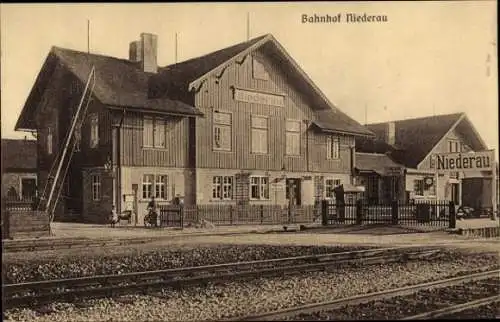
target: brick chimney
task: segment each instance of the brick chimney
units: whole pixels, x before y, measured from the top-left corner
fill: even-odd
[[[141,33],[140,40],[131,42],[129,46],[129,60],[136,62],[141,62],[141,67],[144,72],[157,73],[157,36],[153,34],[147,33]]]
[[[395,133],[395,122],[388,122],[386,128],[385,138],[387,143],[391,145],[395,145],[395,138],[396,134]]]

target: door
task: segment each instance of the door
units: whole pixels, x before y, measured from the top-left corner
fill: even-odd
[[[286,179],[286,200],[287,198],[289,204],[292,205],[301,205],[301,180],[292,178],[290,179]]]
[[[35,197],[36,191],[36,179],[34,178],[22,178],[21,181],[21,190],[22,196],[21,196],[23,200],[30,200]]]
[[[459,184],[457,183],[452,183],[451,186],[451,199],[454,203],[456,205],[460,204],[459,199]]]

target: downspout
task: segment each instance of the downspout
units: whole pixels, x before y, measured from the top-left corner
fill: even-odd
[[[116,147],[117,155],[117,174],[116,172],[117,181],[116,179],[117,185],[116,189],[118,193],[117,196],[117,212],[121,214],[121,200],[122,196],[121,185],[121,167],[122,161],[121,163],[122,158],[121,153],[121,135],[122,127],[125,116],[125,109],[123,109],[123,113],[118,126],[117,133]]]

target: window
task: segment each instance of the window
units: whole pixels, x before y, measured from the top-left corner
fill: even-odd
[[[98,118],[98,114],[96,113],[90,115],[90,123],[91,127],[90,140],[90,147],[93,148],[97,147],[97,146],[99,142],[99,137]]]
[[[21,178],[20,187],[20,192],[22,199],[26,200],[27,199],[31,199],[36,196],[37,183],[37,179],[35,178]]]
[[[165,148],[166,144],[165,130],[166,124],[164,119],[160,118],[144,117],[143,122],[143,147]]]
[[[49,127],[47,129],[47,152],[49,155],[53,153],[53,138],[52,129],[53,128]]]
[[[263,64],[259,62],[256,58],[253,58],[252,62],[253,72],[253,76],[255,79],[266,80],[266,81],[269,80],[269,75],[266,70]]]
[[[252,153],[268,153],[268,119],[265,117],[256,116],[252,116],[251,121],[251,135],[252,145],[251,149]]]
[[[145,175],[143,176],[142,191],[142,198],[145,199],[150,199],[153,194],[153,175]]]
[[[340,155],[340,146],[339,137],[337,136],[331,136],[327,137],[327,159],[339,159]]]
[[[149,199],[153,196],[158,199],[167,199],[168,193],[168,175],[159,175],[147,174],[143,176],[142,189],[142,199]]]
[[[335,198],[334,189],[336,187],[340,185],[341,184],[339,179],[326,179],[325,182],[325,197],[328,198]]]
[[[166,189],[168,186],[167,176],[165,175],[158,175],[157,177],[156,175],[155,186],[155,198],[164,199],[166,199],[167,194],[166,192],[167,190]]]
[[[156,118],[154,121],[154,147],[159,148],[165,148],[165,121],[164,119]]]
[[[144,117],[143,124],[143,146],[146,147],[153,147],[153,140],[154,134],[153,123],[153,119],[149,117]]]
[[[213,199],[230,200],[233,198],[233,177],[231,176],[214,176],[213,179],[213,187],[212,189],[213,193],[212,195]]]
[[[300,155],[300,121],[287,121],[286,124],[286,154],[289,155]]]
[[[269,199],[269,188],[268,186],[269,182],[269,178],[267,177],[250,177],[250,187],[251,199],[258,199],[262,200],[265,199]]]
[[[215,112],[213,116],[213,146],[214,150],[232,151],[231,150],[232,123],[231,113]]]
[[[424,194],[424,180],[422,179],[415,179],[414,182],[414,189],[415,195],[419,196],[423,196]]]
[[[459,141],[457,140],[449,140],[448,143],[448,152],[452,153],[461,152],[461,145]]]
[[[81,126],[77,126],[75,129],[74,136],[74,141],[75,139],[74,145],[75,143],[74,151],[76,152],[80,151],[81,139]]]
[[[100,175],[92,175],[92,198],[95,202],[96,201],[100,200],[101,188],[101,180]]]

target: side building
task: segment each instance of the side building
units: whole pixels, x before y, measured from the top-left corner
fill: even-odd
[[[386,195],[393,199],[404,201],[412,199],[428,199],[451,200],[458,204],[468,205],[475,208],[492,207],[492,181],[491,174],[486,171],[438,173],[434,164],[433,154],[438,153],[473,152],[489,150],[465,113],[448,114],[365,125],[377,135],[375,139],[359,139],[356,146],[357,154],[356,166],[359,174],[372,170],[372,174],[365,190],[371,191],[372,195]],[[371,167],[360,160],[376,157],[384,162],[374,162]],[[379,180],[390,183],[382,185]]]

